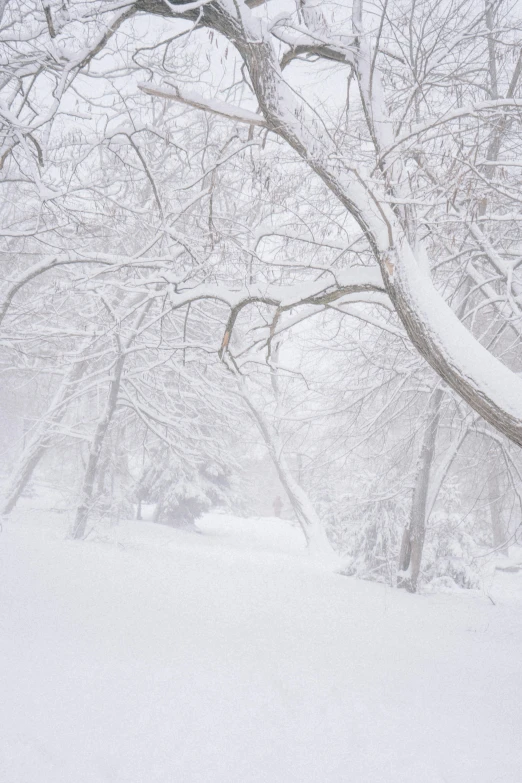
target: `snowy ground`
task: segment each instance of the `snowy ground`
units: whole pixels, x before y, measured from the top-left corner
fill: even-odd
[[[128,523],[82,543],[64,540],[60,517],[21,518],[5,526],[0,539],[0,782],[9,783],[522,783],[522,573],[498,573],[487,589],[496,605],[483,593],[465,593],[413,596],[331,573],[307,560],[296,531],[277,520],[239,520],[215,516],[203,520],[201,535],[176,532],[150,523]]]

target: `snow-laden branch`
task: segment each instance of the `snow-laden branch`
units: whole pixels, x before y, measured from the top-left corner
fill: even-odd
[[[212,0],[197,0],[179,3],[171,2],[171,0],[163,0],[167,7],[175,13],[180,13],[197,10],[208,4]]]
[[[341,299],[347,295],[382,290],[382,280],[377,269],[371,268],[353,268],[337,274],[336,284],[324,286],[321,282],[305,283],[294,286],[267,286],[264,292],[258,289],[256,294],[250,289],[248,298],[240,298],[235,305],[231,305],[231,311],[226,326],[220,349],[221,356],[227,351],[235,324],[240,313],[247,305],[257,302],[276,306],[279,314],[300,305],[326,306]]]
[[[283,43],[287,44],[291,49],[282,57],[281,68],[285,67],[294,59],[301,56],[314,56],[345,64],[354,65],[353,37],[342,37],[334,38],[326,35],[323,28],[319,31],[308,28],[303,28],[291,21],[284,14],[282,17],[273,21],[270,27],[271,34]]]
[[[266,123],[262,116],[248,110],[237,107],[215,99],[208,99],[195,92],[189,91],[169,83],[167,86],[156,87],[147,83],[139,83],[138,86],[140,90],[146,94],[175,101],[193,108],[199,109],[232,120],[252,125],[263,127],[267,127]]]
[[[245,5],[230,4],[227,0],[214,0],[219,13],[213,14],[208,23],[234,43],[248,68],[253,88],[266,121],[270,128],[288,142],[324,182],[360,225],[379,263],[388,293],[413,344],[443,379],[489,422],[512,440],[522,445],[522,379],[506,367],[475,339],[436,290],[431,280],[421,267],[398,214],[376,194],[368,180],[354,168],[338,163],[336,146],[308,114],[306,108],[285,82],[266,22],[251,15]],[[392,124],[388,116],[378,69],[370,70],[373,59],[367,36],[362,58],[357,67],[359,82],[365,101],[369,100],[367,119],[379,155],[383,149],[389,149]],[[522,101],[506,100],[474,104],[473,112],[522,107]]]

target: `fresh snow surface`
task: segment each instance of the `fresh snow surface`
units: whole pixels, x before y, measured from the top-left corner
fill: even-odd
[[[180,532],[148,522],[126,522],[115,528],[93,531],[86,542],[65,541],[63,516],[25,512],[4,526],[0,539],[0,782],[16,783],[522,783],[522,573],[497,572],[486,593],[463,592],[414,596],[333,573],[304,553],[299,532],[283,521],[210,515],[200,523],[201,535]]]

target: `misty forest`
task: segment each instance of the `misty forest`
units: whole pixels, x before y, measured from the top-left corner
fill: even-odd
[[[522,3],[511,0],[0,0],[0,781],[13,783],[522,783],[522,55]]]

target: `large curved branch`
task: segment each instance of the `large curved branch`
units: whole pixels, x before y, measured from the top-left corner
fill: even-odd
[[[216,0],[205,8],[204,16],[205,24],[215,29],[233,42],[246,64],[259,105],[269,127],[287,141],[325,183],[361,226],[380,265],[387,291],[410,338],[421,354],[448,384],[494,427],[516,443],[522,446],[522,380],[486,350],[464,326],[436,290],[428,276],[421,270],[403,228],[393,210],[375,194],[361,176],[338,160],[335,149],[312,119],[304,122],[305,110],[285,82],[266,25],[252,16],[244,6],[236,5],[234,14],[225,0]]]

